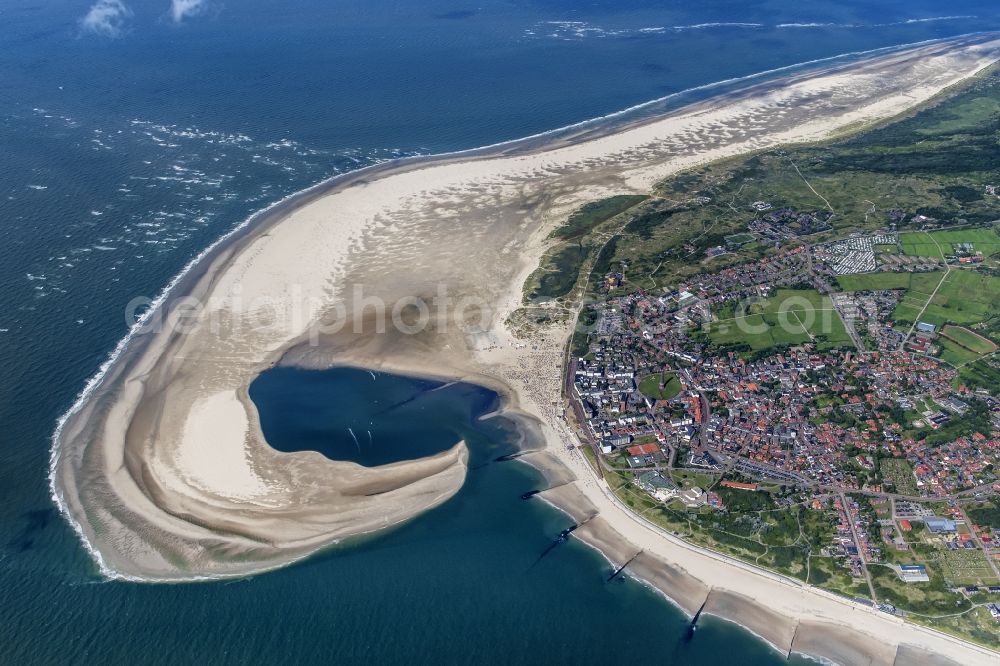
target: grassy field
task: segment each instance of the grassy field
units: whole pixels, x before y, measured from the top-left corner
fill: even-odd
[[[935,342],[941,349],[939,356],[940,359],[956,367],[961,367],[978,359],[981,355],[974,352],[944,337],[939,337]]]
[[[845,292],[906,289],[911,289],[912,278],[926,274],[917,274],[901,272],[879,272],[874,273],[843,275],[837,277],[837,282],[841,290]]]
[[[739,233],[725,237],[726,245],[742,245],[755,240],[755,235],[748,233]]]
[[[984,358],[962,367],[959,372],[959,380],[973,388],[987,388],[993,390],[1000,385],[1000,367],[996,367],[996,361],[991,358]]]
[[[638,386],[639,391],[645,396],[652,399],[661,400],[668,400],[679,394],[682,388],[680,380],[673,373],[665,373],[664,375],[658,374],[647,376],[640,380]]]
[[[950,321],[959,324],[972,324],[979,323],[1000,315],[1000,278],[969,270],[952,270],[946,277],[937,293],[927,307],[923,320],[940,326]]]
[[[978,502],[965,509],[971,521],[977,525],[984,526],[988,526],[996,530],[1000,530],[1000,508],[995,503],[985,502]]]
[[[924,273],[869,273],[861,275],[841,275],[836,279],[840,289],[845,292],[902,289],[906,292],[892,314],[892,319],[902,326],[914,323],[919,315],[922,321],[942,326],[949,322],[969,325],[992,320],[1000,315],[1000,277],[969,269],[954,269],[945,276],[942,272]],[[946,335],[958,346],[964,347],[975,354],[987,354],[996,350],[995,345],[986,338],[959,326],[949,326]],[[957,356],[966,356],[959,350]]]
[[[901,494],[914,496],[918,494],[918,490],[912,468],[909,462],[904,459],[899,459],[887,458],[880,461],[880,472],[884,481],[892,483],[894,492]]]
[[[837,281],[842,290],[848,292],[887,289],[904,289],[905,294],[891,315],[899,328],[908,327],[918,319],[941,327],[950,322],[959,325],[972,325],[1000,318],[1000,278],[983,272],[966,269],[953,269],[942,279],[943,273],[879,273],[839,276]],[[949,356],[962,362],[974,360],[977,355],[996,351],[991,342],[971,331],[953,326],[948,328],[955,333],[947,335],[953,341],[943,343]]]
[[[974,252],[980,252],[987,258],[1000,253],[1000,236],[994,228],[984,227],[972,227],[968,228],[942,230],[927,232],[916,232],[900,234],[900,242],[904,254],[918,256],[926,256],[940,259],[948,255],[956,255],[957,245],[963,243],[972,243]]]
[[[708,328],[708,336],[712,343],[719,346],[746,344],[755,352],[779,346],[796,345],[812,341],[822,348],[852,345],[844,326],[829,297],[821,295],[814,290],[798,290],[782,289],[764,301],[753,305],[747,311],[735,313],[733,317],[713,322]]]
[[[900,234],[899,239],[903,254],[914,256],[920,256],[931,257],[937,259],[944,259],[947,252],[950,248],[948,245],[940,245],[936,243],[934,238],[930,233],[924,232],[913,232],[911,233]]]
[[[973,352],[980,355],[991,353],[997,350],[997,345],[988,339],[966,328],[949,325],[944,327],[941,334],[946,337]]]

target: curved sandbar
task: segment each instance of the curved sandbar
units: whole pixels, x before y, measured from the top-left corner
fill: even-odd
[[[773,612],[788,619],[803,616],[873,632],[972,663],[984,653],[953,640],[857,608],[745,566],[739,567],[660,535],[615,504],[586,467],[560,420],[561,352],[568,333],[566,325],[554,325],[526,341],[517,340],[506,319],[520,305],[523,280],[537,264],[549,231],[582,203],[612,194],[649,192],[654,183],[684,167],[782,144],[820,140],[846,127],[898,115],[1000,58],[1000,42],[980,36],[940,42],[749,89],[602,135],[593,134],[527,151],[431,159],[360,172],[253,227],[213,253],[173,293],[193,296],[201,306],[178,327],[163,326],[141,333],[111,367],[99,385],[70,412],[54,443],[53,486],[64,509],[108,574],[152,581],[247,574],[286,564],[343,538],[398,523],[454,495],[464,479],[466,452],[461,443],[439,456],[368,469],[306,453],[278,454],[264,442],[246,387],[264,369],[278,362],[324,367],[339,363],[480,382],[505,394],[507,411],[528,420],[550,446],[548,458],[578,475],[552,502],[584,497],[600,512],[604,527],[679,571],[748,599],[767,599]],[[424,314],[413,303],[429,304]]]

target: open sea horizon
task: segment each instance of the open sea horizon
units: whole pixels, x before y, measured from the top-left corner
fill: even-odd
[[[47,478],[52,434],[58,420],[130,329],[135,299],[154,298],[198,253],[262,208],[335,175],[399,157],[465,150],[546,132],[706,85],[846,54],[1000,28],[1000,13],[990,1],[955,0],[943,11],[935,0],[868,2],[717,1],[700,8],[677,1],[480,0],[475,3],[387,0],[304,1],[288,8],[259,0],[240,3],[124,0],[118,23],[104,25],[85,19],[96,2],[12,0],[0,8],[0,231],[0,663],[343,663],[538,662],[711,664],[738,658],[744,664],[787,664],[785,657],[745,630],[710,616],[690,636],[686,617],[654,591],[633,580],[607,582],[610,566],[600,554],[571,539],[539,559],[570,519],[542,502],[520,499],[543,482],[538,472],[521,463],[483,464],[452,500],[396,529],[335,548],[285,569],[237,581],[160,585],[105,580],[51,500]],[[323,448],[329,456],[346,456],[353,445],[370,465],[408,454],[390,448],[400,438],[390,424],[364,429],[389,448],[376,451],[344,435],[345,424],[377,421],[378,401],[409,395],[425,423],[415,453],[434,452],[466,437],[473,460],[485,463],[513,449],[513,435],[500,419],[479,420],[495,405],[489,391],[464,385],[443,397],[420,401],[430,386],[385,374],[362,391],[351,372],[306,379],[281,368],[255,385],[263,419],[270,401],[281,406],[264,425],[278,446]],[[321,415],[322,403],[302,406],[301,399],[350,395],[348,414]],[[177,6],[196,8],[175,19]]]

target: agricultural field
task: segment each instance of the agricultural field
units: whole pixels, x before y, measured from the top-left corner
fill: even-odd
[[[893,312],[892,317],[898,328],[904,329],[916,322],[917,318],[940,327],[951,321],[958,325],[947,326],[943,332],[947,339],[938,341],[944,348],[945,360],[957,365],[975,360],[978,356],[996,351],[996,346],[988,339],[959,325],[971,325],[988,321],[1000,315],[1000,278],[977,271],[966,269],[953,269],[946,275],[941,272],[917,273],[886,272],[838,276],[837,282],[841,290],[847,292],[900,289],[905,290],[905,294]]]
[[[918,490],[912,468],[909,462],[906,459],[886,458],[881,460],[880,465],[880,472],[884,482],[891,483],[893,487],[893,492],[900,494],[914,496],[918,495]]]
[[[937,293],[929,304],[922,318],[923,320],[940,326],[950,321],[959,324],[973,324],[986,321],[1000,314],[1000,278],[969,270],[956,269],[952,271],[946,276]]]
[[[814,290],[799,290],[783,289],[761,302],[753,305],[744,312],[733,313],[732,317],[713,322],[708,328],[708,337],[713,344],[720,346],[746,344],[755,352],[775,347],[815,342],[822,348],[852,345],[844,326],[829,297],[821,295]]]
[[[841,275],[836,278],[840,289],[845,292],[852,292],[882,290],[910,289],[914,277],[921,277],[928,274],[922,274],[902,272],[879,272],[873,273]]]
[[[949,246],[940,244],[936,242],[934,237],[928,232],[914,232],[910,233],[900,234],[899,238],[902,251],[905,255],[930,257],[936,259],[943,260],[948,253]]]
[[[900,244],[905,255],[926,256],[940,259],[950,255],[959,254],[959,245],[968,244],[972,246],[972,254],[980,253],[987,259],[1000,253],[1000,235],[993,227],[972,227],[974,228],[949,229],[926,232],[916,232],[900,234]]]
[[[654,400],[668,400],[679,394],[682,388],[680,380],[673,373],[666,373],[665,375],[657,374],[645,377],[639,381],[638,388],[641,394]]]

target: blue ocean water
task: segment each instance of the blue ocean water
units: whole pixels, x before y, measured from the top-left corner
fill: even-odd
[[[323,371],[278,367],[261,374],[249,387],[249,396],[258,407],[262,432],[267,442],[277,450],[287,452],[307,450],[318,451],[330,459],[355,462],[369,467],[434,455],[449,449],[468,435],[468,424],[475,425],[478,417],[496,411],[500,405],[496,394],[481,387],[461,382],[446,382],[398,376],[354,368],[339,368]]]
[[[392,533],[276,573],[230,584],[151,586],[101,582],[79,542],[51,505],[46,477],[53,424],[127,331],[132,299],[153,296],[199,251],[259,208],[331,175],[392,157],[474,147],[566,125],[695,86],[830,56],[1000,27],[1000,14],[991,1],[869,0],[654,2],[635,0],[449,0],[303,0],[297,3],[207,1],[174,4],[196,9],[175,21],[170,0],[8,0],[0,6],[0,512],[0,663],[129,663],[373,661],[622,661],[709,664],[740,651],[748,663],[778,663],[778,656],[743,631],[711,620],[685,644],[682,615],[635,582],[605,585],[605,561],[572,541],[531,566],[567,519],[542,505],[518,499],[540,481],[522,465],[488,466],[450,503]],[[507,445],[504,432],[485,432],[476,440],[483,453]],[[467,414],[439,414],[447,430],[466,428]],[[93,7],[119,11],[115,24],[96,21]]]

